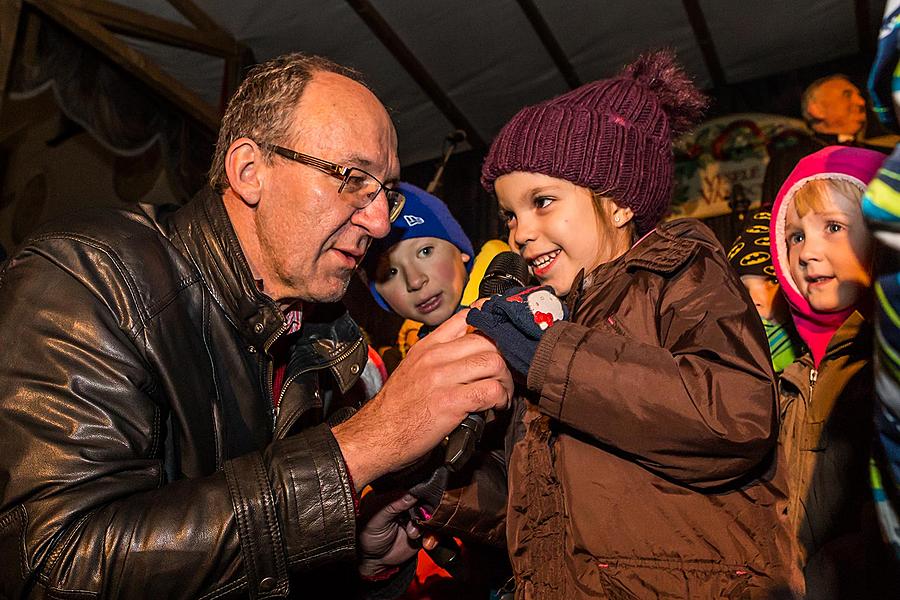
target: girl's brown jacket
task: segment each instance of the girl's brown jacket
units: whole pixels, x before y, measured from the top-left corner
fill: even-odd
[[[519,400],[507,441],[508,490],[504,496],[501,482],[477,472],[465,487],[447,490],[432,523],[445,523],[448,530],[496,542],[504,530],[520,598],[766,598],[790,596],[787,528],[779,510],[785,499],[783,476],[774,459],[777,434],[776,398],[765,332],[748,296],[711,231],[695,220],[680,220],[660,225],[619,259],[603,265],[573,285],[567,300],[572,311],[571,321],[558,323],[545,332],[528,375],[529,400]]]

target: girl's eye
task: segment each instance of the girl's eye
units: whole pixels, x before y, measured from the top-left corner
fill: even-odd
[[[387,270],[387,271],[385,275],[385,280],[390,279],[395,276],[398,272],[397,268],[392,267]]]
[[[430,256],[433,252],[433,247],[431,246],[427,246],[422,248],[421,248],[418,253],[420,257],[425,257]]]
[[[836,233],[840,232],[844,228],[842,224],[837,222],[829,222],[827,225],[827,231],[831,233]]]
[[[554,200],[551,198],[540,196],[542,197],[537,197],[533,200],[535,207],[540,209],[545,208],[550,205]]]
[[[509,227],[512,221],[514,220],[515,216],[511,211],[501,210],[499,212],[499,221]]]

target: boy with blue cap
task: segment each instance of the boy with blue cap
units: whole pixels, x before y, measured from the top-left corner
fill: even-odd
[[[388,236],[373,242],[363,263],[373,297],[382,308],[434,328],[454,314],[459,306],[472,268],[474,253],[471,242],[443,202],[431,194],[409,183],[400,183],[397,187],[405,196],[406,202],[401,213],[395,221]]]
[[[487,265],[496,254],[510,248],[499,240],[489,240],[475,258],[471,242],[444,202],[426,191],[403,181],[395,187],[405,196],[405,204],[387,236],[373,241],[362,264],[367,277],[369,289],[379,307],[408,319],[398,335],[398,346],[403,357],[410,346],[454,314],[460,307],[478,298],[477,287]],[[478,563],[480,570],[471,573],[454,558],[437,562],[431,552],[420,558],[416,578],[404,597],[432,599],[485,596],[497,574],[504,575],[499,580],[506,580],[508,567],[504,554],[485,548],[467,548],[477,554],[462,562]],[[448,584],[445,573],[434,565],[449,569],[445,561],[450,559],[455,566],[454,584]],[[454,552],[461,552],[457,545]]]

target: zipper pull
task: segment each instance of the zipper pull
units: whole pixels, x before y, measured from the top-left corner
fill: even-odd
[[[817,370],[815,369],[811,369],[809,375],[809,379],[810,389],[812,390],[814,387],[816,383],[817,379]]]

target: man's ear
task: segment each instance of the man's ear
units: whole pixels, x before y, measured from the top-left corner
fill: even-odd
[[[807,112],[814,120],[819,121],[824,121],[825,113],[821,104],[819,101],[813,99],[808,102],[807,107]]]
[[[634,217],[634,213],[630,207],[623,207],[616,205],[611,214],[611,219],[614,225],[618,228],[624,227],[627,223],[631,222]]]
[[[230,187],[248,206],[255,207],[260,200],[262,184],[265,176],[262,167],[264,165],[262,151],[254,141],[245,137],[236,140],[229,146],[225,159],[225,169]]]
[[[463,263],[466,264],[471,260],[471,258],[468,254],[464,253],[461,253],[461,258]]]

